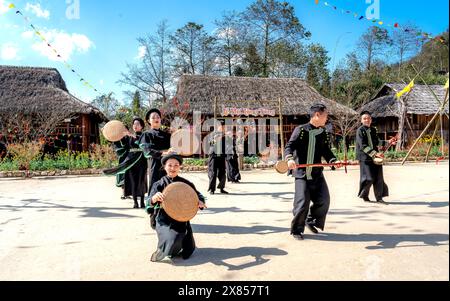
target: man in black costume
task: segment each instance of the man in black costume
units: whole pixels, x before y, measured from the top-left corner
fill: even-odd
[[[220,125],[217,129],[211,136],[209,142],[210,147],[209,152],[208,170],[209,182],[209,187],[208,191],[211,194],[215,194],[217,177],[219,179],[219,183],[217,187],[222,194],[228,194],[228,192],[224,190],[226,183],[226,156],[225,147],[226,143],[225,138],[223,131],[223,125]]]
[[[383,171],[383,167],[374,163],[374,158],[383,158],[384,156],[379,152],[379,148],[384,147],[389,147],[396,144],[397,142],[396,138],[386,141],[379,140],[376,128],[372,127],[372,117],[370,112],[364,111],[361,115],[361,120],[362,126],[357,130],[356,145],[356,151],[357,159],[360,163],[360,188],[358,196],[366,202],[372,202],[369,198],[369,193],[372,185],[373,185],[376,202],[382,204],[388,204],[382,199],[389,196],[389,191],[388,187],[384,181]]]
[[[324,127],[326,123],[328,116],[327,108],[322,104],[318,104],[311,107],[310,114],[311,119],[310,123],[297,127],[294,131],[285,149],[286,160],[288,161],[289,168],[293,170],[293,175],[295,178],[294,218],[291,225],[291,233],[297,240],[304,240],[304,230],[306,225],[313,233],[317,234],[319,228],[323,231],[325,227],[326,217],[328,213],[330,204],[330,196],[328,188],[323,172],[324,167],[315,167],[301,168],[297,169],[297,164],[321,164],[323,158],[330,163],[338,163],[336,158],[329,146],[330,136],[326,131]],[[309,208],[312,201],[313,205]]]

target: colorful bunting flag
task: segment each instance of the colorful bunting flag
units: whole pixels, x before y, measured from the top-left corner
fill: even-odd
[[[396,94],[397,99],[401,98],[403,95],[410,92],[414,86],[415,85],[414,80],[412,82],[401,91]]]
[[[56,54],[58,58],[60,58],[63,62],[66,68],[70,69],[69,70],[80,78],[80,82],[83,82],[86,87],[88,87],[98,93],[98,90],[89,83],[69,64],[64,60],[63,60],[61,55],[59,53],[50,43],[38,29],[32,24],[30,19],[26,16],[19,10],[17,10],[16,13],[17,15],[21,15],[26,22],[29,23],[30,26],[33,30],[36,35],[37,36]],[[12,3],[7,7],[10,9],[17,7]]]
[[[374,23],[378,23],[378,25],[383,26],[387,26],[395,29],[399,29],[404,31],[405,32],[413,32],[415,31],[408,28],[402,28],[398,22],[394,23],[394,25],[391,24],[393,23],[385,23],[385,22],[381,20],[369,19],[367,18],[368,21]],[[364,19],[366,19],[365,16],[355,13],[350,10],[346,10],[341,8],[339,8],[343,14],[351,14],[360,21]],[[425,39],[434,40],[434,36],[433,38],[431,34],[419,32],[418,31],[417,36],[421,36],[423,35]],[[323,2],[324,6],[326,6],[335,9],[333,10],[338,10],[338,7],[335,6],[327,2]],[[445,44],[446,41],[442,39],[436,39],[436,41],[438,41],[444,44]],[[315,4],[319,4],[319,1],[315,0]]]

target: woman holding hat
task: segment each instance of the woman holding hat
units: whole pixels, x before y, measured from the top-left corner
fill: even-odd
[[[171,184],[177,182],[181,182],[187,184],[197,193],[199,200],[198,208],[202,210],[206,208],[205,199],[202,194],[198,192],[192,183],[178,175],[184,160],[179,156],[175,154],[170,154],[162,158],[162,163],[167,174],[161,179],[154,184],[148,197],[151,202],[147,209],[154,217],[151,221],[152,227],[156,230],[158,237],[158,246],[156,251],[152,254],[151,261],[155,262],[163,260],[167,256],[173,257],[181,255],[183,259],[187,259],[191,256],[195,249],[195,243],[192,228],[189,222],[179,222],[171,218],[160,206],[166,197],[163,194],[164,189]]]
[[[146,120],[151,128],[142,135],[139,143],[140,147],[143,151],[146,158],[150,160],[149,164],[150,166],[150,176],[149,193],[151,190],[153,184],[161,179],[165,175],[165,171],[162,170],[161,157],[170,149],[171,141],[171,135],[168,133],[161,130],[161,112],[157,109],[151,109],[146,115]]]
[[[143,152],[139,147],[139,141],[146,123],[140,118],[133,118],[133,130],[136,135],[132,135],[129,131],[127,134],[121,141],[115,143],[115,150],[118,155],[121,162],[121,168],[116,171],[117,180],[123,179],[123,183],[124,190],[123,197],[132,196],[134,201],[134,208],[139,208],[138,199],[140,199],[140,204],[141,208],[145,208],[144,198],[147,191],[148,190],[146,177],[147,175],[147,161],[143,154]],[[116,183],[119,185],[122,183]]]

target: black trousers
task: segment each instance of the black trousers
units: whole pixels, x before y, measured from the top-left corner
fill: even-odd
[[[323,175],[312,180],[307,180],[304,178],[295,180],[295,191],[294,208],[293,212],[294,216],[291,227],[291,234],[297,234],[304,233],[306,222],[324,231],[326,220],[330,205],[330,196],[328,186]],[[311,207],[310,205],[312,201],[313,205]]]
[[[238,156],[234,156],[228,155],[226,158],[226,170],[228,182],[236,182],[241,180],[241,176],[240,174],[239,167]]]
[[[380,200],[384,197],[389,197],[389,191],[388,187],[384,181],[383,171],[383,167],[381,165],[377,165],[372,162],[368,162],[360,161],[360,183],[359,198],[368,198],[371,187],[373,186],[376,200]]]
[[[219,183],[217,188],[221,190],[225,188],[226,180],[226,166],[225,157],[218,157],[212,156],[209,158],[208,165],[209,187],[208,191],[210,191],[214,192],[216,189],[216,182],[217,178],[219,179]]]

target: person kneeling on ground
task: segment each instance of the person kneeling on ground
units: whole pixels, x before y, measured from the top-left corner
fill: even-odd
[[[192,228],[190,222],[179,222],[171,218],[160,205],[164,200],[163,192],[166,187],[175,182],[181,182],[187,184],[194,189],[198,196],[199,200],[199,209],[203,210],[206,208],[204,196],[196,190],[195,185],[178,175],[184,160],[179,156],[175,154],[171,154],[162,158],[162,164],[167,174],[160,180],[154,184],[148,198],[151,203],[147,206],[147,211],[151,216],[151,227],[156,230],[158,238],[158,247],[151,257],[152,262],[162,261],[167,256],[171,257],[181,256],[186,260],[192,255],[195,249],[195,243]]]

